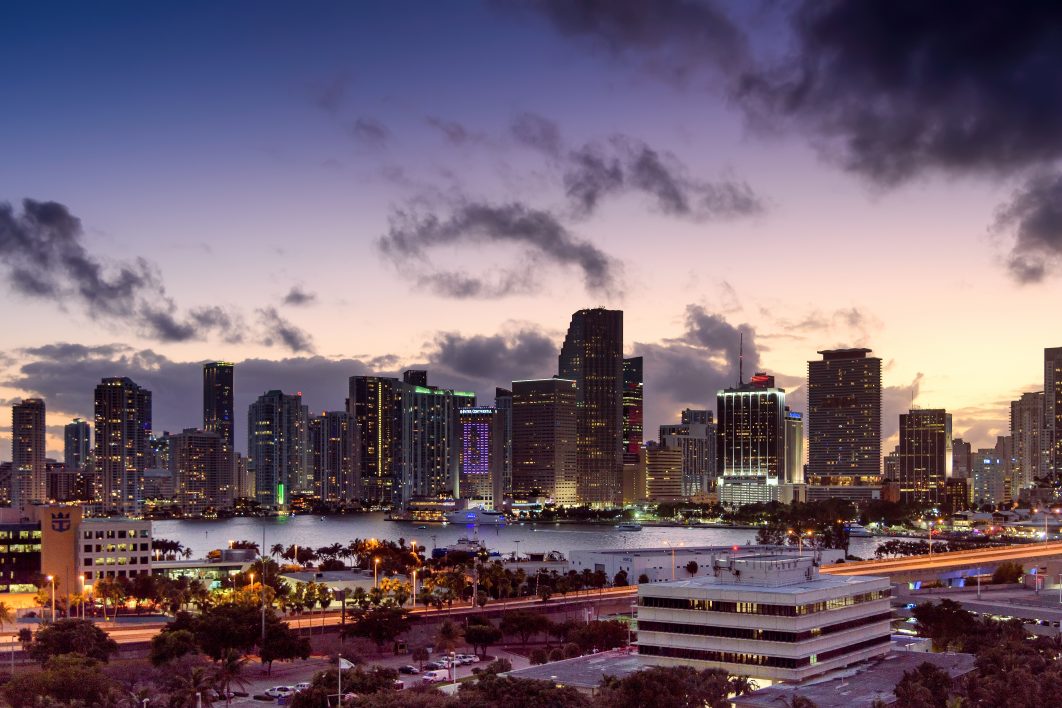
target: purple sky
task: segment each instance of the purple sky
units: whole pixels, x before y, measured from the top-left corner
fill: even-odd
[[[268,387],[303,391],[312,410],[341,408],[350,374],[428,365],[434,382],[490,393],[514,378],[551,374],[571,311],[596,304],[624,309],[627,351],[646,356],[647,430],[675,418],[682,407],[711,405],[716,388],[733,381],[736,332],[746,332],[747,360],[778,375],[801,410],[806,362],[819,348],[869,345],[885,362],[887,435],[910,403],[954,411],[956,433],[984,446],[1007,428],[1007,402],[1040,386],[1043,347],[1057,345],[1062,182],[1052,170],[1062,148],[1058,11],[996,16],[992,3],[972,3],[960,18],[924,3],[786,4],[671,2],[557,3],[108,3],[105,7],[38,3],[2,9],[5,108],[0,114],[0,276],[7,306],[0,310],[0,397],[45,396],[55,431],[72,416],[91,417],[91,389],[102,375],[128,375],[154,390],[157,430],[198,425],[198,363],[210,358],[237,361],[238,411]],[[11,455],[7,428],[0,436],[0,458]]]

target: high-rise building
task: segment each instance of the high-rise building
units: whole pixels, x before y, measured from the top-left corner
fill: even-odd
[[[512,390],[499,387],[495,391],[495,408],[497,412],[494,418],[495,427],[494,436],[496,469],[498,473],[493,480],[493,488],[492,492],[496,507],[500,507],[503,500],[512,495],[512,474],[513,468],[512,445]]]
[[[110,513],[128,515],[137,513],[141,496],[142,476],[151,458],[150,443],[152,429],[152,393],[125,377],[103,378],[95,390],[95,463],[104,509]]]
[[[554,378],[548,379],[514,381],[512,388],[512,404],[513,496],[519,500],[542,496],[562,505],[576,504],[579,500],[577,493],[577,447],[578,391],[576,381]]]
[[[623,398],[624,366],[622,353],[623,343],[623,311],[596,308],[580,310],[574,313],[559,357],[559,378],[576,382],[578,397],[578,496],[579,502],[599,506],[608,506],[620,502],[623,446]]]
[[[640,450],[644,440],[644,421],[643,360],[642,356],[623,359],[623,424],[622,428],[623,438],[623,463],[637,462]]]
[[[1007,487],[1006,471],[1004,461],[997,446],[996,448],[985,448],[979,449],[971,456],[971,474],[973,502],[978,506],[985,505],[997,506],[1003,504],[1010,496]]]
[[[47,480],[45,439],[46,427],[45,402],[40,399],[30,398],[12,406],[12,459],[13,465],[11,489],[11,501],[13,507],[25,510],[33,502],[43,502],[47,500]]]
[[[871,349],[854,348],[819,351],[823,359],[808,362],[808,408],[806,420],[808,435],[808,482],[816,484],[846,486],[880,483],[881,457],[881,358],[869,356]]]
[[[309,419],[309,442],[314,494],[316,498],[329,503],[348,502],[357,499],[357,488],[354,466],[354,458],[357,447],[356,438],[358,430],[353,416],[345,411],[328,411]]]
[[[645,488],[644,497],[647,501],[656,503],[682,501],[687,496],[684,492],[684,477],[683,473],[684,451],[680,448],[670,448],[652,441],[640,449],[641,461],[644,471]]]
[[[680,450],[683,456],[682,469],[682,496],[690,497],[712,493],[716,490],[716,428],[712,413],[706,410],[684,409],[681,414],[680,423],[661,425],[659,429],[659,440],[661,445],[673,450]]]
[[[801,413],[792,411],[787,407],[785,411],[785,482],[793,484],[800,484],[804,482],[804,454],[803,417]]]
[[[1046,472],[1054,475],[1056,480],[1062,479],[1062,346],[1044,349],[1044,436],[1043,445],[1047,455]]]
[[[966,479],[971,478],[973,449],[971,443],[965,441],[961,438],[957,438],[952,442],[953,458],[953,475],[957,478]]]
[[[212,362],[203,365],[203,430],[216,433],[220,436],[229,450],[234,449],[234,364],[225,362]]]
[[[64,464],[69,469],[85,469],[89,464],[91,448],[91,427],[89,423],[79,418],[75,418],[72,422],[67,424],[64,428]]]
[[[286,509],[293,491],[298,491],[298,485],[310,476],[310,461],[308,441],[308,409],[302,403],[300,394],[289,395],[277,390],[271,390],[259,397],[248,409],[248,458],[254,463],[257,501],[265,508]]]
[[[461,435],[460,460],[460,494],[462,498],[481,502],[490,509],[500,505],[501,499],[494,496],[495,478],[500,474],[498,457],[499,447],[495,438],[498,428],[496,421],[498,411],[493,408],[461,408],[459,414]]]
[[[459,409],[476,407],[475,393],[450,390],[426,385],[427,377],[424,371],[409,371],[404,374],[403,384],[400,388],[400,441],[398,468],[398,499],[403,506],[411,500],[441,497],[455,497],[459,495],[460,438]]]
[[[778,500],[778,484],[785,482],[785,391],[774,386],[774,377],[758,372],[748,383],[719,391],[717,395],[717,455],[719,472],[719,495],[721,503],[731,506]]]
[[[1045,392],[1023,393],[1019,400],[1011,402],[1010,423],[1014,461],[1011,478],[1011,495],[1016,499],[1022,490],[1035,485],[1035,478],[1046,475],[1049,462],[1049,444],[1045,447],[1045,438],[1049,440],[1051,433],[1044,430]]]
[[[898,481],[902,502],[914,504],[933,504],[943,508],[947,500],[947,480],[952,478],[952,417],[943,409],[914,409],[900,416],[898,467]]]
[[[357,446],[354,457],[356,478],[358,483],[357,497],[372,504],[392,503],[396,500],[398,468],[400,456],[401,432],[401,382],[394,378],[370,376],[353,376],[349,381],[348,411],[353,417],[358,430],[356,437]]]
[[[227,475],[228,447],[221,435],[216,432],[190,428],[176,434],[168,435],[169,467],[174,486],[175,501],[185,515],[200,516],[209,511],[230,507],[232,503]]]

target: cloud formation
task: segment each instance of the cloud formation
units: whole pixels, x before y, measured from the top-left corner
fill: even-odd
[[[283,305],[298,306],[302,306],[314,304],[317,300],[317,294],[306,290],[300,285],[294,285],[284,297],[282,301]]]
[[[296,353],[307,352],[311,353],[315,350],[311,335],[281,316],[274,307],[266,307],[256,310],[263,332],[263,342],[268,346],[281,345]]]
[[[542,331],[532,328],[523,328],[509,334],[466,336],[456,332],[446,332],[438,334],[428,358],[432,363],[459,375],[487,380],[497,385],[508,386],[512,380],[548,376],[556,372],[559,346]]]
[[[372,147],[381,147],[389,140],[391,133],[388,127],[378,120],[370,117],[359,117],[349,126],[350,133],[356,140]]]
[[[456,121],[446,119],[435,116],[427,116],[424,121],[433,128],[439,131],[448,142],[454,145],[459,146],[484,141],[484,135],[471,131],[462,124]]]
[[[1012,277],[1020,283],[1034,283],[1042,281],[1049,272],[1057,269],[1062,259],[1062,173],[1052,173],[1033,176],[1016,191],[1009,202],[1001,206],[997,212],[994,228],[997,232],[1014,231],[1015,241],[1007,259],[1007,268]]]
[[[450,215],[442,219],[434,214],[422,215],[407,211],[397,211],[392,214],[389,232],[376,242],[380,253],[408,272],[411,260],[426,269],[412,276],[440,295],[451,297],[497,297],[535,290],[539,282],[529,279],[537,267],[546,265],[575,268],[579,271],[588,292],[610,296],[619,290],[619,267],[613,259],[590,242],[576,237],[552,214],[518,202],[496,205],[480,202],[463,201],[452,205]],[[503,269],[492,279],[461,272],[435,268],[428,258],[433,250],[449,246],[480,246],[492,244],[514,245],[522,251],[520,267]]]

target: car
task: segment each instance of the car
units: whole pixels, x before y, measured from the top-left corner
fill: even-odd
[[[442,669],[446,668],[446,665],[438,661],[432,661],[424,664],[424,669],[429,671]]]
[[[446,670],[432,670],[424,673],[422,677],[422,682],[427,684],[443,682],[449,680],[449,672]]]
[[[294,692],[293,688],[289,686],[284,686],[282,685],[273,687],[264,692],[265,694],[273,698],[287,697],[291,696]]]
[[[296,684],[292,687],[295,692],[301,692],[310,689],[311,685],[309,682],[301,682]]]
[[[420,671],[417,667],[410,665],[406,665],[399,667],[398,671],[402,674],[415,675],[420,673]]]
[[[461,665],[468,665],[473,664],[478,662],[478,657],[473,655],[459,654],[456,658],[460,666]]]
[[[396,679],[394,682],[394,689],[397,690],[403,690],[405,687],[405,682],[401,680]]]

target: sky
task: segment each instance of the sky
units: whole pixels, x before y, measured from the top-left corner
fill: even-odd
[[[267,389],[299,390],[313,412],[343,408],[348,376],[426,366],[432,383],[474,390],[489,404],[496,384],[555,373],[558,348],[573,310],[600,305],[625,310],[625,353],[645,357],[647,430],[676,419],[682,407],[713,407],[716,389],[735,383],[738,333],[744,334],[746,369],[773,372],[796,410],[803,410],[806,362],[826,347],[867,346],[883,359],[886,450],[895,436],[898,413],[914,405],[953,411],[955,433],[982,447],[1006,432],[1009,400],[1042,387],[1042,349],[1059,345],[1062,243],[1062,9],[912,2],[487,1],[446,2],[7,3],[0,10],[3,105],[0,133],[0,404],[42,396],[48,405],[49,453],[61,457],[61,426],[75,416],[92,419],[92,389],[101,377],[127,375],[154,392],[154,428],[173,431],[201,424],[200,367],[205,360],[235,361],[240,448],[247,403]],[[9,427],[0,434],[0,459],[10,459]]]

